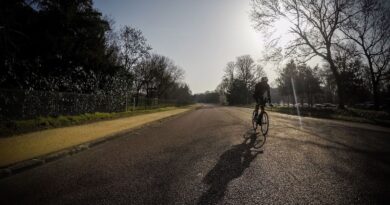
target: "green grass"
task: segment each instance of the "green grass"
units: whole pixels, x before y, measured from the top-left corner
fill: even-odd
[[[70,116],[65,116],[61,115],[56,117],[50,117],[52,116],[44,117],[40,116],[34,119],[25,120],[7,121],[0,121],[0,137],[9,137],[11,136],[29,132],[43,130],[53,128],[63,127],[84,124],[104,120],[116,119],[117,118],[132,116],[150,113],[166,111],[178,108],[170,105],[170,107],[163,107],[152,109],[147,110],[143,109],[139,109],[134,111],[121,112],[115,113],[103,113],[99,112],[93,113],[87,113],[79,115]]]
[[[316,108],[300,108],[300,115],[309,117],[322,118],[342,120],[356,122],[361,122],[380,125],[386,126],[390,126],[390,115],[388,112],[382,111],[365,110],[352,108],[348,108],[344,110],[333,108],[322,109]],[[269,107],[265,109],[272,111],[292,115],[297,115],[297,111],[296,108],[290,107],[277,107],[269,108]]]

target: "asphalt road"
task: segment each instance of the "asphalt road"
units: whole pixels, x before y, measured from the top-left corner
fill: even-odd
[[[123,136],[72,156],[55,161],[0,180],[0,204],[381,204],[390,203],[390,129],[371,125],[305,118],[300,123],[299,118],[270,112],[271,122],[270,131],[265,145],[260,149],[252,149],[253,141],[245,137],[250,135],[250,109],[212,106],[206,106],[200,109],[160,122],[155,123]]]

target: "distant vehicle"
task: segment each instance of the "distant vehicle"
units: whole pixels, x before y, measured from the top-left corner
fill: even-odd
[[[362,103],[358,103],[354,105],[355,108],[366,109],[371,109],[375,108],[375,104],[373,102],[369,101]]]
[[[318,108],[323,108],[325,106],[322,104],[314,104],[313,107]]]
[[[375,104],[373,102],[369,101],[364,103],[364,108],[367,109],[371,109],[375,108]]]
[[[335,108],[338,107],[334,104],[328,103],[324,103],[323,106],[325,108]]]
[[[354,104],[353,107],[358,108],[364,108],[364,104],[362,103],[356,103],[358,104]]]
[[[295,107],[302,107],[301,103],[295,103],[297,104],[293,105]]]

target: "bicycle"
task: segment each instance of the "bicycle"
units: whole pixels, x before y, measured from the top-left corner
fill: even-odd
[[[253,143],[253,148],[258,149],[259,149],[265,144],[267,136],[266,138],[266,136],[268,132],[269,124],[269,118],[268,114],[264,111],[256,116],[256,111],[254,111],[252,115],[252,124],[254,131],[249,134],[244,135],[244,138],[250,138],[255,141]],[[262,136],[257,135],[261,132],[256,132],[258,127],[259,125],[261,129]],[[260,120],[259,121],[259,116],[262,116],[262,119]],[[274,105],[270,104],[271,107],[274,107],[272,106]]]
[[[269,117],[266,111],[264,110],[257,115],[256,110],[254,110],[252,116],[252,125],[254,129],[255,133],[259,124],[260,125],[261,131],[264,137],[265,136],[266,136],[268,132],[269,124]],[[261,116],[261,119],[259,119],[259,116]],[[272,104],[269,105],[272,107]]]

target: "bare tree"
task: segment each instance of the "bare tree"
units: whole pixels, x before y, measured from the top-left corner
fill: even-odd
[[[231,61],[229,62],[228,62],[225,68],[225,74],[223,78],[227,79],[227,81],[232,82],[235,76],[235,62]]]
[[[127,74],[131,75],[133,78],[133,87],[132,89],[134,93],[135,91],[136,101],[137,106],[138,102],[139,94],[141,89],[144,84],[143,79],[143,75],[145,68],[146,70],[145,64],[141,64],[141,61],[149,56],[149,52],[152,48],[146,43],[146,39],[143,35],[141,31],[136,29],[129,26],[125,26],[120,30],[121,50],[121,57],[123,61],[123,65],[125,69]],[[126,86],[126,90],[128,91],[132,88]]]
[[[250,92],[252,91],[255,84],[255,71],[256,65],[254,61],[251,57],[250,55],[245,55],[237,57],[235,65],[236,65],[237,73],[237,79],[242,81],[243,82],[245,86],[247,91]],[[249,103],[249,96],[246,96],[246,103]]]
[[[249,90],[251,90],[251,87],[255,85],[254,84],[255,76],[254,77],[255,69],[256,65],[253,59],[248,55],[245,55],[237,57],[235,65],[236,65],[237,73],[237,78],[243,81],[248,89]]]
[[[139,98],[141,90],[143,87],[145,83],[145,74],[148,73],[149,66],[147,61],[145,60],[142,61],[136,65],[133,71],[133,75],[134,81],[133,86],[135,101],[135,105],[137,106],[139,102]]]
[[[230,104],[241,104],[250,103],[250,99],[256,82],[260,81],[261,77],[266,76],[265,72],[262,66],[255,63],[250,55],[244,55],[236,58],[236,61],[232,61],[228,62],[226,66],[224,71],[225,73],[222,79],[222,82],[217,86],[216,90],[219,94],[221,103],[226,103],[226,101]]]
[[[260,65],[256,65],[255,70],[254,77],[256,82],[259,82],[260,81],[262,77],[267,77],[266,72],[265,74],[264,68]]]
[[[371,87],[373,93],[375,108],[379,109],[379,88],[381,81],[385,80],[386,76],[388,77],[390,73],[390,9],[384,5],[384,1],[376,0],[359,0],[353,9],[357,11],[357,14],[348,19],[349,20],[342,24],[341,30],[345,36],[358,45],[360,55],[365,57],[368,67],[370,75]]]
[[[152,87],[156,89],[157,93],[156,93],[158,97],[163,97],[166,93],[169,88],[183,79],[184,75],[184,70],[178,67],[173,61],[168,58],[164,56],[157,55],[153,55],[152,59],[154,58],[158,62],[154,64],[153,73]]]
[[[143,35],[141,31],[136,29],[129,26],[124,26],[122,29],[121,27],[120,36],[122,52],[122,55],[124,66],[128,71],[132,70],[136,64],[146,57],[149,56],[149,52],[152,48],[146,43],[146,39]]]
[[[136,104],[138,104],[138,98],[141,93],[145,93],[147,97],[157,97],[161,98],[166,96],[169,89],[173,86],[178,83],[183,79],[184,75],[184,71],[176,65],[169,58],[157,54],[153,54],[136,65],[134,72],[135,84],[134,82],[135,92]]]
[[[327,62],[336,80],[338,89],[339,108],[344,108],[344,93],[341,76],[339,70],[334,61],[333,49],[338,46],[342,39],[337,33],[340,26],[345,22],[354,14],[350,12],[351,5],[353,5],[353,0],[281,0],[277,1],[271,0],[252,0],[253,9],[252,12],[252,19],[256,24],[256,28],[264,31],[268,29],[281,18],[285,19],[291,23],[290,31],[295,37],[286,48],[286,55],[300,57],[305,62],[316,56],[318,56]]]

